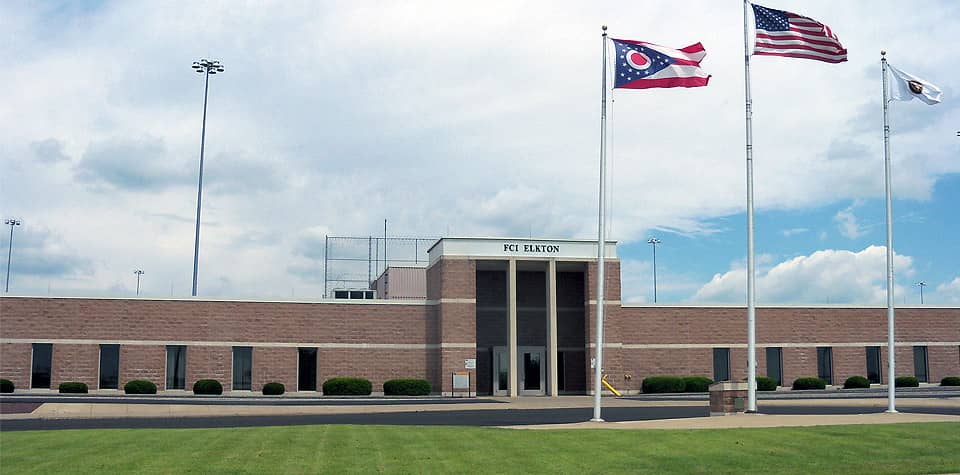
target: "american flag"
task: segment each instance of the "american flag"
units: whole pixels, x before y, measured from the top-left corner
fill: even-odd
[[[788,12],[752,4],[756,27],[754,55],[768,55],[810,59],[833,63],[847,62],[847,51],[829,27],[812,19]]]

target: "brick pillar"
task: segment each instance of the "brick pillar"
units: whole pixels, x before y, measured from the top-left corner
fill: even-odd
[[[428,299],[435,302],[438,330],[439,387],[435,388],[443,394],[451,394],[453,389],[452,374],[457,371],[471,371],[470,391],[476,393],[476,370],[465,370],[464,365],[466,359],[476,359],[476,264],[474,260],[451,258],[441,258],[428,269]]]
[[[608,381],[615,382],[623,381],[622,352],[618,346],[621,342],[618,320],[621,314],[620,264],[619,260],[608,258],[606,262],[604,290],[605,294],[603,372],[608,375]],[[590,262],[587,266],[585,282],[585,326],[585,341],[587,347],[585,353],[585,362],[587,389],[587,394],[593,394],[594,384],[594,370],[591,366],[591,362],[596,355],[595,346],[596,335],[597,279],[597,262]]]

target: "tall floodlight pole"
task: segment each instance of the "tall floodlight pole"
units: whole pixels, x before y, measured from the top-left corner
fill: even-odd
[[[661,240],[655,238],[651,238],[646,242],[652,245],[653,251],[653,285],[654,303],[657,303],[657,279],[656,256],[656,245],[661,243]]]
[[[8,253],[5,287],[5,293],[9,293],[10,272],[11,266],[12,251],[12,247],[13,235],[14,227],[21,225],[21,221],[17,219],[9,218],[4,221],[4,223],[10,226]]]
[[[924,304],[923,293],[923,288],[927,285],[925,281],[921,281],[916,283],[920,290],[920,302],[922,306]]]
[[[137,280],[136,295],[139,296],[140,285],[140,281],[141,277],[144,273],[144,271],[140,269],[137,269],[132,272],[137,275]]]
[[[201,143],[199,167],[198,191],[196,221],[195,240],[195,249],[193,271],[192,297],[197,295],[198,261],[200,231],[202,188],[204,154],[205,128],[209,79],[210,75],[221,73],[225,70],[219,61],[210,61],[202,58],[200,61],[194,61],[192,67],[197,73],[204,74],[205,80],[203,108],[201,138]]]

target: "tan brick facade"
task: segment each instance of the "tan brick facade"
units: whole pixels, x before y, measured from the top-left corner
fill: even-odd
[[[99,344],[120,344],[119,386],[133,379],[149,379],[165,390],[166,345],[186,345],[186,390],[199,378],[219,379],[228,393],[232,387],[232,346],[252,346],[252,391],[258,392],[266,382],[282,382],[290,392],[297,390],[298,347],[318,348],[317,383],[339,375],[369,378],[378,392],[387,379],[409,377],[429,379],[435,392],[451,392],[451,373],[464,370],[465,359],[486,358],[471,375],[471,389],[490,388],[490,347],[506,339],[505,317],[499,314],[477,315],[477,260],[465,258],[439,258],[426,270],[428,300],[398,303],[381,301],[304,303],[294,302],[0,297],[0,377],[12,380],[19,390],[30,388],[32,343],[53,343],[51,389],[64,381],[83,381],[93,390],[98,386]],[[746,377],[746,311],[743,307],[623,306],[620,302],[620,261],[613,259],[607,262],[604,368],[610,382],[621,391],[639,392],[644,377],[663,375],[714,377],[713,348],[729,348],[730,378],[738,381]],[[886,309],[831,307],[765,307],[757,309],[758,375],[766,374],[765,347],[781,347],[784,385],[799,377],[818,375],[817,346],[831,346],[833,383],[840,384],[849,376],[866,374],[866,346],[881,346],[882,379],[886,382]],[[960,375],[960,308],[898,308],[897,313],[897,375],[914,375],[913,345],[927,346],[929,381],[935,383],[945,376]],[[584,262],[585,266],[560,278],[565,289],[582,286],[574,300],[558,294],[559,345],[564,357],[567,385],[592,391],[596,309],[596,263]],[[546,329],[546,320],[532,309],[518,311],[520,345],[533,344]],[[478,325],[492,326],[483,337],[490,341],[478,342]],[[532,286],[543,285],[537,276]],[[478,386],[476,377],[487,378]]]

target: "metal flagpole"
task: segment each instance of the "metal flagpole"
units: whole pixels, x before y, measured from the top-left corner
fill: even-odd
[[[607,88],[607,26],[603,25],[602,46],[603,53],[602,72],[601,136],[600,153],[600,164],[598,230],[598,256],[597,289],[596,331],[594,373],[594,413],[591,422],[603,422],[601,415],[601,409],[603,333],[604,299],[605,241],[605,195],[606,165],[606,143],[607,129],[606,124]]]
[[[748,247],[747,264],[747,303],[748,371],[748,399],[747,412],[756,412],[756,359],[755,336],[755,279],[754,256],[754,227],[753,204],[753,162],[752,139],[752,102],[750,82],[750,59],[748,25],[748,10],[750,5],[748,0],[744,0],[744,37],[745,67],[745,99],[746,153],[747,193],[747,243]]]
[[[887,62],[885,56],[885,51],[881,51],[881,56],[883,92],[883,126],[885,173],[886,223],[887,241],[886,250],[888,339],[887,345],[888,349],[888,408],[886,412],[896,413],[895,402],[895,329],[893,256],[892,207],[891,166],[889,144],[890,129],[888,119],[888,91]]]

